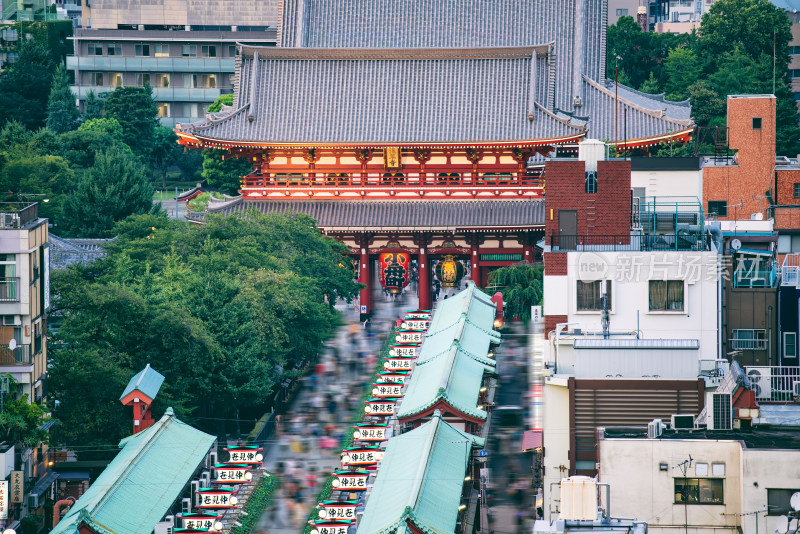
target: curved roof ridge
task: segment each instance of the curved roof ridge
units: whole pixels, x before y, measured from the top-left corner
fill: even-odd
[[[622,97],[618,99],[626,105],[633,109],[650,116],[681,126],[691,126],[695,123],[690,119],[677,119],[667,116],[665,109],[655,110],[648,109]],[[587,75],[582,75],[584,81],[597,90],[610,97],[615,99],[618,98],[612,91],[586,76]]]
[[[576,125],[572,124],[570,119],[565,119],[559,116],[540,104],[541,103],[536,102],[535,105],[537,108],[548,116],[561,123],[565,125],[573,128],[584,133],[585,134],[587,129],[585,125]]]

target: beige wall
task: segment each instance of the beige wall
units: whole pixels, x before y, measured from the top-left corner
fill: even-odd
[[[546,520],[550,518],[550,512],[558,511],[558,486],[553,486],[554,496],[550,495],[551,484],[560,482],[561,478],[569,475],[569,392],[566,378],[548,378],[545,383],[544,390],[544,412],[543,416],[544,476],[544,511]],[[559,466],[565,466],[567,470],[560,470]]]
[[[704,533],[733,532],[740,523],[740,514],[742,510],[742,498],[741,447],[737,441],[636,439],[604,439],[599,442],[600,462],[600,481],[611,484],[611,512],[613,516],[632,517],[648,523],[648,532],[656,534],[674,532],[685,524],[684,512],[688,512],[688,524],[697,526],[688,532]],[[692,467],[687,470],[686,477],[695,477],[695,467],[698,462],[709,463],[725,463],[725,472],[723,491],[724,505],[692,505],[674,504],[674,479],[683,477],[681,469],[673,467],[688,459],[690,454],[693,460]],[[659,463],[667,463],[669,467],[665,472],[659,469]]]
[[[633,17],[636,21],[637,12],[639,5],[639,0],[609,0],[608,5],[608,24],[611,25],[616,24],[619,17],[616,15],[618,9],[628,9],[627,15]]]
[[[767,509],[767,489],[789,489],[800,490],[800,451],[794,450],[745,450],[743,454],[742,475],[743,484],[742,489],[742,501],[744,505],[743,513]],[[774,533],[776,528],[776,516],[768,516],[764,514],[742,516],[742,526],[744,532],[763,532]],[[756,527],[756,517],[758,517],[758,526]]]
[[[702,197],[702,170],[679,170],[675,171],[669,170],[631,171],[631,188],[646,188],[646,197],[653,197],[676,196],[680,197],[687,196],[696,197],[699,201]]]
[[[117,29],[117,24],[178,25],[210,25],[277,26],[279,0],[259,0],[248,2],[237,0],[165,0],[158,2],[149,2],[142,0],[93,0],[90,12],[91,27],[95,29]]]

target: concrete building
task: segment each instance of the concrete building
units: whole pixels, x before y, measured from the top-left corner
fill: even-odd
[[[648,531],[657,534],[686,529],[697,534],[733,532],[776,532],[778,517],[789,512],[789,497],[800,489],[800,432],[796,429],[754,430],[750,433],[727,430],[666,430],[649,438],[647,429],[622,429],[606,428],[599,431],[599,478],[610,485],[610,494],[616,513],[622,516],[634,516],[648,524]]]
[[[81,27],[74,31],[74,55],[67,57],[67,68],[74,73],[75,84],[72,88],[82,106],[90,90],[97,94],[113,90],[119,86],[152,86],[162,124],[169,126],[203,117],[209,104],[221,95],[232,92],[237,42],[252,45],[275,45],[278,14],[278,0],[260,0],[251,4],[228,0],[212,2],[207,0],[170,0],[153,4],[142,1],[100,0],[82,6]]]
[[[649,17],[650,29],[658,33],[688,33],[699,27],[703,14],[707,12],[714,0],[649,0]]]
[[[546,232],[544,251],[544,310],[547,362],[544,384],[544,491],[546,500],[551,486],[570,474],[595,476],[597,461],[596,427],[607,425],[641,425],[655,417],[668,417],[673,413],[699,413],[704,405],[706,387],[715,387],[726,368],[718,351],[721,287],[717,273],[721,242],[706,232],[702,205],[697,197],[647,197],[647,192],[697,191],[699,167],[696,161],[688,165],[675,163],[675,174],[685,174],[684,180],[650,179],[648,166],[640,166],[634,191],[630,160],[603,160],[603,143],[588,141],[581,144],[579,160],[548,160],[545,169],[549,189],[545,200]]]
[[[16,382],[11,391],[17,396],[28,393],[29,401],[41,401],[46,394],[45,380],[47,371],[46,340],[47,336],[46,311],[49,307],[48,227],[46,219],[38,218],[38,203],[6,203],[0,207],[0,309],[0,374],[9,373]]]
[[[643,4],[640,0],[608,0],[608,24],[611,25],[616,24],[620,17],[625,16],[631,16],[636,20],[638,12],[638,8]]]

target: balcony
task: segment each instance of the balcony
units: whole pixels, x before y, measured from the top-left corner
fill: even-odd
[[[0,345],[0,367],[4,366],[27,365],[32,365],[31,345],[17,345],[13,350],[7,345]]]
[[[769,288],[774,287],[777,276],[776,268],[773,265],[770,269],[762,270],[748,270],[746,269],[733,271],[733,280],[734,288]]]
[[[734,350],[762,351],[767,350],[768,344],[768,339],[748,338],[741,338],[737,337],[729,339],[729,347]]]
[[[800,254],[787,254],[784,259],[781,269],[781,286],[787,286],[800,287]]]
[[[67,70],[90,71],[126,72],[155,72],[178,73],[233,73],[235,69],[235,58],[217,58],[195,57],[188,58],[168,57],[137,57],[115,56],[67,56]]]
[[[795,402],[800,400],[800,367],[776,366],[746,366],[745,371],[752,390],[755,392],[756,400],[760,402]]]
[[[711,235],[702,235],[682,233],[678,234],[665,234],[647,235],[633,232],[629,234],[615,235],[570,235],[554,233],[550,234],[548,244],[552,252],[577,251],[609,252],[632,251],[705,251],[711,250]]]
[[[215,88],[175,88],[153,87],[153,99],[158,102],[196,102],[200,103],[213,102],[222,94],[229,92],[229,88],[222,86]],[[78,99],[85,100],[90,90],[97,94],[105,92],[112,92],[117,88],[113,86],[70,86],[71,89]]]
[[[0,229],[18,229],[26,227],[29,224],[38,220],[38,203],[20,202],[0,202]]]
[[[0,278],[0,302],[19,302],[19,277],[12,277],[10,278]]]

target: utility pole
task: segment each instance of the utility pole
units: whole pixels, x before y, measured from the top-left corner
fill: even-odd
[[[684,506],[685,526],[685,534],[688,534],[688,491],[686,475],[688,468],[692,466],[693,460],[690,454],[688,459],[674,466],[673,469],[680,469],[683,477],[683,487],[681,494]]]

